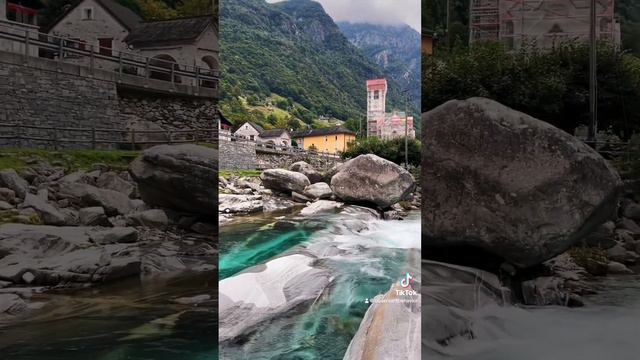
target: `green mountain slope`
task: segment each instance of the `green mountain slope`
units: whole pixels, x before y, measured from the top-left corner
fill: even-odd
[[[294,0],[271,4],[261,0],[225,0],[220,3],[220,58],[222,74],[221,83],[221,108],[233,122],[248,120],[264,122],[266,116],[243,106],[239,98],[246,98],[249,104],[260,105],[275,94],[287,100],[285,104],[277,105],[285,109],[293,116],[310,125],[321,115],[346,120],[351,127],[366,115],[366,92],[365,83],[367,79],[385,75],[385,71],[371,61],[358,49],[350,43],[320,4],[307,0]],[[400,86],[390,81],[390,106],[402,107]]]

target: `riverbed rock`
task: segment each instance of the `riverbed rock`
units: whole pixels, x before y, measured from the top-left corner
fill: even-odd
[[[17,315],[25,310],[26,310],[27,306],[23,299],[17,295],[8,293],[6,294],[0,294],[0,314]]]
[[[299,161],[292,164],[289,168],[290,171],[298,172],[304,174],[309,180],[312,185],[318,182],[322,181],[322,174],[317,171],[313,166],[303,161]]]
[[[160,228],[165,228],[170,222],[168,217],[165,211],[161,209],[149,209],[143,211],[135,212],[127,215],[126,218],[128,223],[133,226],[142,226]]]
[[[628,218],[622,218],[617,224],[617,228],[627,230],[633,233],[634,234],[640,234],[640,225],[633,220]]]
[[[421,289],[422,299],[422,312],[430,316],[422,316],[422,356],[448,353],[447,345],[453,342],[470,341],[475,338],[476,327],[472,311],[488,307],[509,305],[511,301],[511,295],[509,290],[503,287],[496,275],[477,269],[432,261],[422,260],[422,285]]]
[[[387,293],[375,297],[361,322],[358,330],[351,341],[343,359],[350,360],[368,359],[375,360],[400,359],[419,359],[421,355],[421,309],[420,296],[410,287],[406,289],[395,283]]]
[[[16,195],[14,191],[8,188],[0,187],[0,201],[4,201],[9,203],[13,203],[15,199]]]
[[[53,206],[41,198],[33,194],[27,193],[24,201],[21,206],[27,208],[31,208],[35,209],[45,225],[64,225],[66,221],[65,215]]]
[[[470,253],[478,249],[523,268],[538,264],[565,251],[589,234],[605,221],[614,218],[622,182],[614,168],[594,150],[576,138],[551,125],[487,99],[472,98],[464,101],[450,101],[423,115],[422,157],[429,166],[422,166],[423,222],[423,250],[468,249]]]
[[[211,148],[189,144],[182,145],[164,145],[156,146],[146,150],[130,164],[129,170],[132,177],[137,182],[141,198],[149,205],[185,211],[185,212],[206,215],[216,215],[218,211],[218,190],[215,184],[218,173],[218,151]]]
[[[218,338],[219,342],[225,342],[256,329],[260,324],[282,315],[295,308],[300,308],[318,298],[330,283],[331,277],[328,271],[313,267],[316,258],[309,255],[300,253],[283,256],[249,268],[231,277],[219,281],[219,325]]]
[[[263,195],[263,210],[265,213],[274,212],[283,212],[292,210],[306,205],[299,203],[293,201],[289,199],[278,196],[273,196]]]
[[[342,165],[337,173],[331,178],[331,187],[336,197],[346,202],[365,203],[374,204],[381,208],[387,208],[400,201],[406,200],[415,189],[415,182],[412,175],[397,164],[372,154],[366,154],[357,157]]]
[[[29,183],[24,179],[17,174],[15,170],[11,169],[0,170],[0,187],[8,188],[14,191],[15,195],[21,199],[24,199],[29,187]]]
[[[5,210],[9,210],[15,208],[15,206],[10,203],[6,202],[7,201],[0,200],[0,211]]]
[[[633,220],[640,220],[640,204],[636,203],[632,203],[628,205],[627,205],[624,210],[624,216]]]
[[[112,278],[111,274],[117,275],[124,266],[132,267],[139,259],[140,255],[128,248],[130,244],[121,244],[97,246],[91,237],[100,232],[99,228],[60,226],[11,224],[0,225],[0,253],[5,255],[0,259],[0,279],[16,284],[57,285],[61,283],[86,283],[94,281],[101,281]],[[121,238],[119,235],[111,238]]]
[[[333,194],[331,187],[327,183],[323,182],[317,182],[310,185],[305,188],[302,194],[313,199],[326,199],[330,198]]]
[[[610,274],[616,275],[627,274],[633,274],[633,271],[630,269],[625,265],[619,262],[614,261],[610,261],[607,266],[607,272]]]
[[[96,185],[100,188],[112,190],[117,191],[124,194],[128,197],[132,196],[135,188],[133,184],[124,180],[116,173],[112,171],[101,173],[101,174],[96,181]]]
[[[334,213],[344,205],[343,203],[334,201],[326,200],[320,200],[313,203],[301,210],[300,214],[306,216],[313,215],[321,213]]]
[[[223,194],[219,194],[219,208],[220,212],[229,213],[253,213],[262,211],[263,205],[262,195],[243,195]]]
[[[95,207],[91,207],[81,208],[79,211],[79,218],[80,224],[88,226],[103,226],[107,227],[112,225],[108,220],[103,208],[99,206]]]
[[[584,244],[593,247],[604,249],[608,249],[616,245],[616,241],[614,232],[615,228],[615,223],[612,221],[607,221],[601,225],[592,233],[583,239]]]
[[[312,201],[312,199],[304,195],[294,191],[293,193],[292,191],[291,197],[294,202],[302,203],[304,204]]]
[[[127,195],[117,191],[106,189],[101,189],[88,184],[78,183],[61,183],[59,188],[58,197],[70,198],[70,201],[81,207],[87,207],[100,206],[104,208],[105,212],[108,216],[125,215],[132,211],[133,207],[131,201]]]
[[[282,192],[303,192],[306,186],[310,185],[309,179],[302,173],[281,169],[267,169],[260,175],[264,188]]]
[[[138,239],[138,232],[135,228],[131,227],[115,227],[111,228],[95,228],[86,232],[92,242],[100,245],[122,243],[135,243]]]

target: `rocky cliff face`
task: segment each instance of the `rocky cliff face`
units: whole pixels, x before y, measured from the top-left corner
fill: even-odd
[[[420,33],[406,25],[389,26],[365,23],[355,23],[341,22],[337,25],[350,42],[361,50],[370,59],[387,71],[395,82],[404,89],[410,89],[413,105],[416,109],[420,109],[421,53]]]

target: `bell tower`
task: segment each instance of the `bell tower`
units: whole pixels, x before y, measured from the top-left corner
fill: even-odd
[[[386,102],[387,86],[386,78],[367,80],[366,84],[367,88],[367,136],[379,136],[379,131],[378,127],[384,122],[386,108],[385,107]]]

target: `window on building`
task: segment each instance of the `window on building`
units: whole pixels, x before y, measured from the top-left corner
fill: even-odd
[[[374,93],[374,99],[377,99],[375,100],[379,99],[379,90],[375,90]]]
[[[337,134],[335,137],[336,142],[338,139]]]
[[[102,55],[108,56],[112,56],[112,51],[113,39],[111,38],[100,38],[98,39],[99,45],[99,53]]]
[[[250,140],[254,141],[254,135],[250,135]]]
[[[87,7],[82,9],[82,20],[93,20],[94,16],[93,12],[93,8],[89,7]]]

